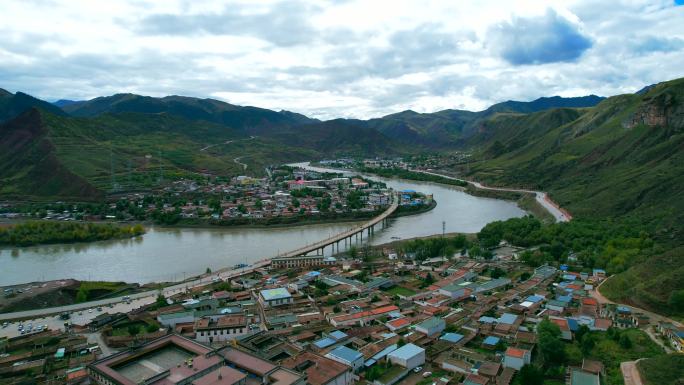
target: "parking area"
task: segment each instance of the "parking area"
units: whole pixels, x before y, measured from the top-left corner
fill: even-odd
[[[111,314],[118,313],[127,313],[142,306],[153,302],[154,298],[147,297],[145,298],[131,300],[130,304],[125,302],[114,303],[111,307],[107,306],[100,307],[101,311],[97,308],[93,308],[71,312],[69,320],[64,320],[58,315],[38,317],[20,322],[8,322],[6,327],[4,321],[0,323],[0,337],[6,337],[11,338],[21,335],[19,328],[20,323],[26,330],[31,323],[34,332],[39,326],[43,327],[47,324],[47,329],[52,330],[64,330],[64,322],[68,321],[69,323],[77,325],[87,325],[93,319],[101,314],[107,313]]]

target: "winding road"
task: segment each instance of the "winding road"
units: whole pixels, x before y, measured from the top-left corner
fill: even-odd
[[[522,189],[511,188],[493,187],[486,186],[478,182],[453,177],[435,172],[423,170],[414,169],[409,171],[419,172],[430,175],[437,176],[452,180],[462,180],[474,186],[479,189],[495,191],[514,192],[535,194],[535,200],[553,216],[557,222],[567,222],[573,219],[571,215],[552,201],[546,192]]]

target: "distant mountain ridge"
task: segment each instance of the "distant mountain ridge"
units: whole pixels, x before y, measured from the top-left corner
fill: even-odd
[[[29,109],[36,107],[44,110],[53,114],[63,116],[67,115],[62,109],[49,103],[21,92],[15,94],[0,88],[0,123],[13,119]]]
[[[63,106],[64,111],[75,117],[94,117],[106,113],[113,114],[131,112],[137,113],[156,114],[166,113],[182,117],[189,120],[203,120],[228,126],[232,128],[246,130],[250,133],[258,133],[268,128],[288,126],[311,123],[318,121],[299,114],[287,111],[276,112],[271,110],[247,106],[246,107],[234,105],[213,99],[203,99],[173,95],[160,98],[130,94],[117,94],[112,96],[100,97],[91,100],[73,103]]]

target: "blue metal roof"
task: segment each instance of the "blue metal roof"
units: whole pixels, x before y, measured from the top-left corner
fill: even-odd
[[[541,302],[544,298],[544,297],[537,295],[531,295],[526,298],[526,301],[529,301],[534,303]]]
[[[344,346],[340,346],[328,353],[330,355],[341,359],[347,362],[352,363],[360,358],[364,357],[361,353],[355,350],[348,348]]]
[[[560,295],[556,297],[556,301],[557,300],[561,302],[565,302],[568,303],[572,301],[572,296],[566,295]]]
[[[377,361],[383,358],[398,348],[397,344],[392,344],[376,354],[371,358]]]
[[[492,346],[497,344],[500,340],[500,338],[492,336],[488,336],[483,342],[483,344]]]
[[[484,323],[490,324],[496,322],[496,319],[492,317],[487,316],[483,316],[479,318],[479,322]]]
[[[456,333],[447,333],[440,337],[440,340],[443,340],[454,343],[458,343],[460,340],[464,338],[464,336],[460,334]]]
[[[337,342],[333,339],[329,338],[324,338],[313,342],[313,343],[315,347],[322,349],[330,346],[336,343]]]
[[[509,313],[505,313],[500,317],[497,319],[498,323],[506,324],[510,325],[514,323],[517,319],[517,315]]]
[[[574,332],[578,330],[579,328],[579,324],[576,319],[568,318],[567,321],[568,326],[571,331]]]
[[[397,349],[390,353],[389,356],[396,357],[404,360],[408,360],[415,356],[424,352],[425,350],[419,346],[409,343]]]
[[[269,301],[273,300],[290,298],[292,296],[291,295],[287,289],[283,288],[274,288],[276,289],[271,289],[263,290],[260,292],[262,297],[266,300]]]
[[[329,337],[337,341],[347,338],[348,336],[347,334],[341,331],[337,330],[333,331],[334,332],[329,333]]]

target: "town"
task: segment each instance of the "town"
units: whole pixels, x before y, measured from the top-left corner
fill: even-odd
[[[12,220],[41,219],[63,221],[131,221],[136,222],[145,221],[168,225],[180,224],[191,225],[201,224],[226,226],[245,225],[289,225],[294,223],[341,220],[358,220],[375,216],[390,204],[392,192],[384,183],[358,177],[346,177],[333,173],[321,173],[305,169],[281,166],[268,171],[270,177],[261,178],[246,176],[239,176],[230,178],[180,179],[151,194],[135,193],[125,194],[108,203],[73,203],[59,202],[44,204],[5,203],[0,208],[0,217]],[[411,191],[402,195],[401,205],[412,213],[433,208],[435,204],[430,196]]]
[[[452,253],[420,253],[400,242],[375,248],[353,249],[335,256],[309,255],[274,259],[265,266],[248,268],[229,276],[210,272],[205,279],[153,299],[123,297],[92,308],[64,312],[43,318],[5,322],[0,330],[0,378],[4,384],[19,384],[29,377],[47,383],[122,385],[143,384],[278,384],[349,385],[355,383],[380,385],[405,384],[512,384],[534,384],[540,376],[534,362],[565,384],[613,384],[620,375],[619,361],[608,352],[603,358],[586,358],[599,346],[614,346],[623,354],[647,354],[662,347],[668,351],[684,351],[684,329],[626,306],[615,306],[602,299],[595,289],[607,277],[604,269],[571,270],[568,265],[531,267],[520,259],[527,250],[502,242],[478,257],[466,245],[464,236],[441,240],[460,250]]]

